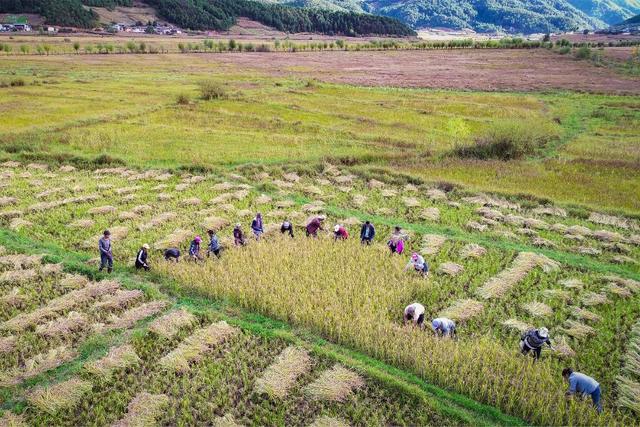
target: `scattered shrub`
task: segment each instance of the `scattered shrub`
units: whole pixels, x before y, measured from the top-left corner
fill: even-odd
[[[200,88],[201,98],[205,100],[223,99],[227,97],[226,91],[219,83],[212,81],[203,81],[199,83]]]
[[[189,105],[190,103],[190,99],[188,95],[184,94],[179,94],[176,100],[176,103],[179,105]]]

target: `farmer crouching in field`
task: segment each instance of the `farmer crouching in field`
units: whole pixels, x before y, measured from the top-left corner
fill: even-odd
[[[409,305],[404,309],[403,322],[404,325],[411,321],[415,325],[419,326],[420,328],[424,328],[424,320],[425,310],[424,306],[416,302]]]
[[[170,261],[179,262],[179,260],[181,253],[179,249],[177,248],[169,248],[164,251],[164,255],[165,261]]]
[[[244,232],[242,231],[240,223],[237,223],[234,228],[233,231],[234,242],[235,246],[243,246],[246,244]]]
[[[581,373],[575,372],[570,368],[565,368],[562,372],[562,376],[569,384],[569,388],[566,393],[567,399],[576,394],[590,395],[592,399],[593,405],[596,409],[598,413],[602,413],[601,394],[600,384],[593,378]]]
[[[200,253],[201,247],[202,238],[200,236],[196,236],[192,242],[191,243],[189,249],[189,258],[194,261],[197,262],[203,259]]]
[[[373,240],[375,236],[375,228],[371,222],[367,220],[362,226],[361,229],[360,237],[361,239],[361,243],[366,245],[370,245]]]
[[[404,270],[408,270],[408,269],[412,268],[424,277],[428,276],[429,269],[428,265],[424,258],[420,255],[418,253],[414,252]]]
[[[432,320],[432,329],[437,337],[445,337],[456,338],[456,325],[454,321],[450,319],[446,318],[437,318]]]
[[[256,239],[256,240],[260,240],[260,238],[264,231],[263,226],[263,222],[261,213],[257,213],[255,218],[252,220],[251,227],[253,233]]]
[[[399,226],[396,226],[387,244],[390,250],[392,256],[395,252],[400,255],[404,252],[404,237]]]
[[[144,243],[138,252],[136,257],[135,264],[136,269],[143,269],[148,272],[150,268],[147,262],[148,252],[150,248],[149,244]]]
[[[318,232],[320,229],[320,231],[324,230],[322,226],[324,219],[325,221],[325,217],[326,216],[322,215],[321,216],[315,217],[306,225],[306,233],[307,237],[316,237],[318,236]]]
[[[98,245],[99,249],[101,262],[100,264],[99,271],[103,271],[106,266],[108,273],[111,273],[113,268],[113,258],[111,242],[110,238],[110,234],[111,234],[109,230],[104,230],[103,237],[99,239]]]
[[[281,234],[288,234],[292,239],[294,236],[294,232],[292,223],[288,220],[284,220],[280,228]]]
[[[554,349],[549,338],[549,333],[547,328],[542,327],[538,329],[530,329],[521,335],[520,347],[521,353],[526,356],[531,350],[534,355],[534,359],[537,361],[540,357],[541,351],[544,344],[547,344],[553,351]]]
[[[207,252],[207,253],[208,258],[211,254],[213,254],[218,258],[220,258],[222,249],[218,238],[214,230],[208,230],[207,232],[209,236],[210,240],[209,245]]]
[[[345,227],[339,224],[336,224],[334,228],[334,241],[341,240],[347,240],[349,236],[349,235]]]

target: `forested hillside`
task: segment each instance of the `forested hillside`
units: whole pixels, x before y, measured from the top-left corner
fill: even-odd
[[[626,19],[635,14],[640,13],[640,2],[637,0],[568,0],[572,5],[583,12],[608,24],[616,24]]]
[[[266,4],[248,0],[149,0],[145,2],[154,7],[163,18],[183,28],[197,30],[226,30],[235,24],[237,17],[247,17],[282,31],[291,33],[306,32],[352,36],[374,34],[404,36],[415,34],[408,26],[393,18],[360,13],[311,8],[301,8],[272,4]],[[38,13],[45,17],[47,23],[88,28],[96,24],[96,14],[85,6],[96,6],[111,7],[119,5],[130,6],[132,0],[0,0],[0,13]]]

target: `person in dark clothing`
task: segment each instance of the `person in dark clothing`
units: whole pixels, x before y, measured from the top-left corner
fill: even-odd
[[[291,222],[287,220],[285,220],[282,224],[280,230],[282,234],[284,234],[288,233],[291,238],[295,237],[294,236],[293,226]]]
[[[145,243],[138,252],[137,257],[136,255],[135,265],[136,269],[141,269],[143,268],[146,272],[147,271],[151,270],[147,262],[148,252],[149,248],[150,249],[149,245]]]
[[[547,344],[553,351],[554,349],[548,335],[548,329],[543,327],[539,329],[531,329],[526,331],[521,337],[520,345],[521,353],[526,356],[531,351],[533,352],[536,362],[540,357],[541,351],[544,344]]]
[[[212,253],[218,258],[220,258],[222,250],[222,247],[216,234],[214,230],[208,230],[207,232],[210,238],[209,249],[208,247],[207,255],[208,257]]]
[[[320,216],[313,218],[306,226],[306,233],[307,237],[318,237],[318,233],[319,229],[320,231],[324,230],[322,226],[323,222],[325,218],[324,216]]]
[[[200,254],[200,245],[202,241],[202,239],[200,236],[196,236],[192,242],[191,243],[189,249],[189,258],[196,262],[203,259],[201,255]]]
[[[175,248],[167,248],[169,249],[165,250],[164,255],[166,261],[172,260],[176,262],[176,263],[179,262],[179,258],[181,254],[179,249]]]
[[[236,224],[233,230],[234,244],[237,246],[242,246],[246,245],[245,236],[241,228],[241,224],[237,223],[239,224]]]
[[[99,239],[98,245],[99,249],[101,262],[100,264],[99,271],[103,271],[106,266],[108,273],[111,273],[113,268],[113,257],[110,236],[110,230],[104,230],[103,237]]]
[[[362,245],[363,244],[370,245],[372,242],[375,236],[375,227],[367,220],[362,226],[360,235]]]
[[[264,233],[263,222],[261,213],[257,213],[255,218],[252,221],[251,225],[251,229],[256,239],[256,240],[260,240],[261,235]]]

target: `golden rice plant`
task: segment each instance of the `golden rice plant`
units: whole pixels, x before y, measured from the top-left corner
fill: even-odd
[[[15,336],[7,336],[5,337],[0,337],[0,354],[4,353],[8,353],[14,350],[16,345],[17,339]]]
[[[143,391],[137,394],[134,398],[128,405],[126,415],[120,420],[113,425],[113,427],[152,427],[156,425],[156,420],[161,416],[162,412],[169,404],[169,397],[163,394],[152,394]]]
[[[164,238],[158,241],[153,244],[154,249],[165,249],[173,247],[178,247],[189,240],[193,236],[193,232],[189,230],[183,229],[176,229]]]
[[[196,323],[197,319],[195,315],[183,309],[178,309],[156,319],[149,326],[149,330],[157,334],[166,338],[172,338],[183,328],[191,326]]]
[[[66,381],[50,386],[44,387],[38,387],[28,393],[27,398],[29,404],[47,413],[54,414],[62,410],[72,408],[78,404],[83,397],[91,391],[92,387],[91,383],[77,378],[73,378]]]
[[[325,415],[322,415],[315,419],[313,423],[308,427],[349,427],[349,424],[342,420]]]
[[[150,219],[147,223],[140,224],[138,227],[141,232],[146,230],[155,228],[163,224],[173,220],[177,218],[177,214],[174,212],[165,212],[160,214],[159,214]]]
[[[215,427],[242,427],[241,424],[238,424],[233,415],[229,413],[223,416],[217,417],[212,421],[212,426]]]
[[[36,327],[36,333],[42,336],[49,338],[68,336],[72,334],[88,328],[88,321],[85,314],[72,311],[66,315]]]
[[[563,326],[562,330],[568,335],[578,339],[582,339],[587,337],[587,336],[595,334],[596,330],[590,326],[584,324],[580,322],[573,320],[566,320]]]
[[[0,427],[27,427],[28,425],[24,419],[24,416],[15,414],[13,412],[6,410],[0,418]]]
[[[216,216],[210,216],[202,220],[201,225],[203,228],[210,229],[215,231],[219,231],[226,227],[230,225],[231,222],[227,219]]]
[[[130,309],[126,311],[119,316],[112,315],[105,326],[106,330],[119,329],[127,329],[132,327],[139,321],[154,315],[165,309],[168,303],[165,301],[153,301]]]
[[[221,344],[229,338],[240,331],[236,328],[232,327],[225,322],[221,321],[210,325],[196,331],[189,337],[179,344],[178,347],[163,357],[159,362],[160,366],[171,371],[184,372],[190,369],[190,365],[200,360],[206,352],[210,351],[216,346]]]
[[[443,245],[448,240],[445,236],[433,234],[427,234],[422,237],[422,247],[420,251],[424,255],[434,255],[438,253]]]
[[[290,388],[294,386],[297,379],[302,375],[308,372],[311,368],[312,361],[307,351],[301,348],[290,346],[281,353],[273,364],[269,366],[265,372],[256,381],[256,391],[273,397],[282,398],[286,396]]]
[[[76,290],[84,287],[88,285],[89,281],[86,276],[75,274],[66,274],[60,281],[59,279],[57,286],[65,290]]]
[[[486,249],[479,245],[471,243],[464,246],[460,251],[460,256],[463,258],[479,258],[486,254]]]
[[[541,302],[534,301],[529,303],[523,304],[522,308],[526,311],[531,315],[535,317],[543,317],[552,316],[553,312],[552,308],[545,304]]]
[[[541,268],[546,272],[559,269],[559,264],[543,255],[530,252],[520,252],[512,263],[512,265],[487,281],[477,292],[480,296],[486,299],[495,298],[501,298],[505,295],[519,282],[525,278],[530,271],[537,267]]]
[[[335,365],[334,367],[323,372],[320,377],[306,387],[304,392],[313,399],[320,400],[342,402],[355,390],[365,385],[363,378],[356,373],[339,365]]]
[[[618,400],[617,402],[618,406],[626,408],[631,410],[637,414],[640,414],[640,383],[628,377],[618,375],[616,384],[618,389]]]
[[[439,317],[446,317],[459,322],[463,322],[481,314],[484,309],[484,304],[478,301],[471,299],[463,299],[457,301],[451,306],[440,313]]]
[[[25,360],[24,366],[14,368],[8,371],[0,373],[0,386],[11,386],[19,384],[25,380],[36,376],[47,371],[55,368],[75,358],[78,354],[72,349],[65,346],[61,346],[52,349],[45,353],[42,353]]]
[[[117,347],[114,347],[110,349],[107,355],[99,359],[84,365],[84,369],[88,372],[103,379],[109,379],[116,370],[137,366],[141,361],[133,346],[128,344]]]
[[[465,268],[461,265],[456,263],[450,262],[446,262],[441,264],[440,264],[437,269],[438,273],[445,274],[451,276],[456,276],[463,272]]]

